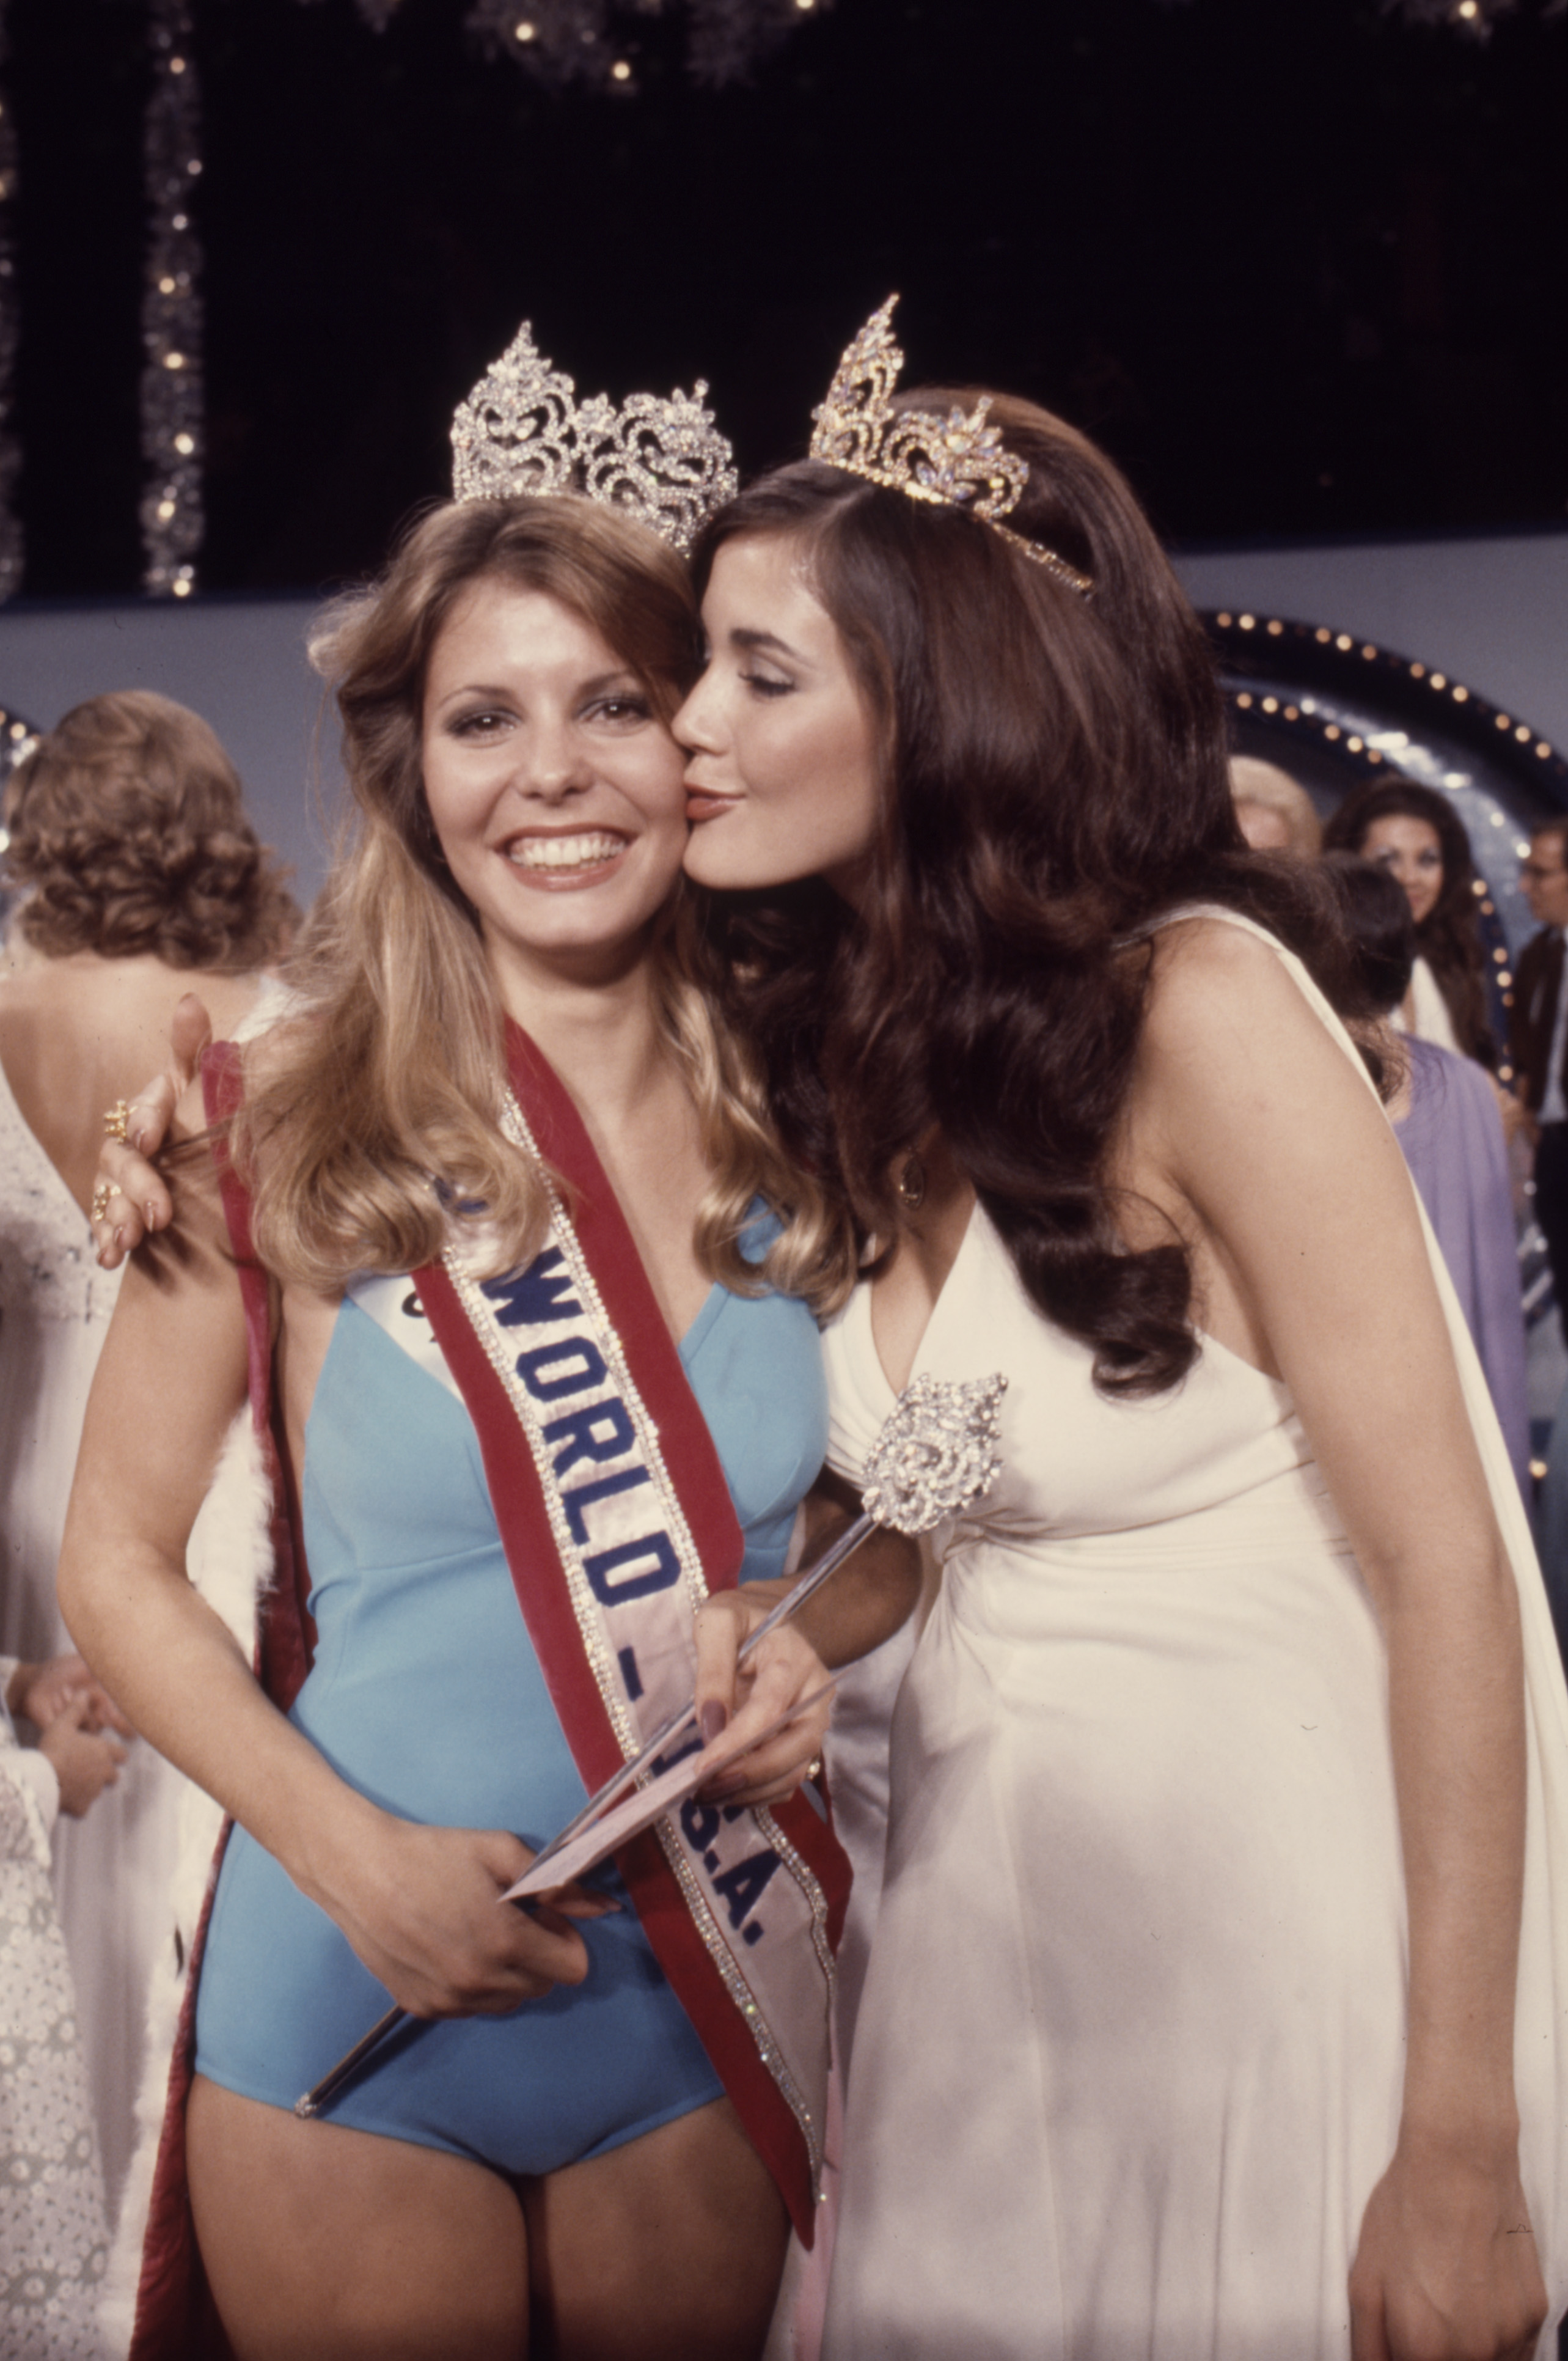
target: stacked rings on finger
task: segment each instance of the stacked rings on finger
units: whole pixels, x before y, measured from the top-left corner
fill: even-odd
[[[129,1104],[123,1098],[116,1101],[113,1107],[104,1113],[104,1126],[105,1137],[122,1144],[126,1142],[128,1135]]]
[[[109,1200],[114,1192],[110,1183],[101,1181],[94,1188],[91,1202],[91,1219],[95,1223],[106,1220]]]

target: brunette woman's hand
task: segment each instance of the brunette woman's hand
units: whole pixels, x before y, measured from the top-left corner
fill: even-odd
[[[173,1220],[173,1196],[153,1161],[167,1136],[176,1108],[196,1076],[203,1052],[212,1040],[212,1023],[205,1005],[194,994],[186,994],[176,1006],[170,1027],[169,1060],[161,1073],[140,1087],[127,1109],[126,1141],[106,1137],[100,1146],[94,1191],[106,1193],[106,1211],[92,1224],[99,1265],[112,1271],[152,1233],[166,1229]]]
[[[1549,2303],[1518,2169],[1517,2145],[1504,2141],[1489,2158],[1477,2142],[1422,2140],[1402,2134],[1395,2158],[1368,2202],[1351,2279],[1352,2361],[1531,2361]]]
[[[745,1806],[773,1804],[785,1800],[818,1763],[831,1713],[831,1695],[819,1695],[833,1677],[795,1625],[785,1623],[769,1634],[743,1666],[738,1663],[740,1649],[776,1602],[764,1586],[741,1586],[709,1598],[696,1618],[696,1695],[699,1730],[708,1745],[720,1737],[744,1751],[702,1791],[708,1800]],[[746,1747],[748,1736],[767,1730],[796,1707],[803,1708],[763,1744]]]
[[[576,1886],[525,1911],[499,1900],[534,1858],[528,1846],[505,1832],[426,1828],[378,1812],[360,1833],[352,1861],[313,1895],[336,1921],[359,1959],[401,2007],[416,2017],[444,2017],[506,2013],[561,1984],[578,1984],[587,1974],[588,1953],[568,1917],[601,1916],[616,1905]]]

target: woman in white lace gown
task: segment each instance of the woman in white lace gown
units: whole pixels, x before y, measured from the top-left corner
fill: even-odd
[[[942,1585],[895,1708],[886,1882],[850,2078],[844,2190],[825,2341],[830,2361],[1330,2361],[1542,2353],[1568,2296],[1568,1702],[1507,1455],[1390,1129],[1338,1015],[1363,1010],[1322,887],[1244,851],[1226,792],[1223,713],[1202,636],[1127,488],[1092,446],[1029,404],[943,390],[895,398],[883,318],[850,349],[806,463],[753,486],[697,547],[710,665],[675,726],[691,750],[692,874],[737,895],[709,928],[740,1016],[761,1038],[785,1134],[818,1172],[836,1172],[883,1251],[829,1340],[837,1463],[852,1471],[912,1369],[956,1378],[1004,1372],[1003,1471],[988,1499],[937,1537]]]
[[[77,1655],[40,1664],[0,1656],[0,2361],[96,2361],[104,2349],[96,2321],[107,2252],[107,2226],[96,2136],[88,2103],[75,1994],[50,1882],[50,1838],[60,1812],[81,1817],[113,1784],[125,1750],[102,1723],[109,1703]],[[41,1729],[38,1747],[23,1749],[16,1742],[14,1715],[26,1712]]]
[[[18,957],[0,993],[0,1653],[45,1660],[70,1646],[55,1599],[55,1565],[88,1392],[119,1279],[96,1267],[87,1212],[104,1115],[124,1082],[156,1060],[181,994],[194,987],[229,1027],[240,1023],[255,992],[248,974],[280,950],[292,908],[245,817],[239,782],[214,733],[194,715],[159,697],[135,692],[99,697],[68,714],[16,774],[6,792],[7,878],[27,895],[11,924]],[[146,1747],[135,1747],[117,1788],[56,1838],[55,1876],[111,2202],[129,2160],[148,1978],[158,1944],[168,1939],[177,1775]]]
[[[71,1981],[50,1886],[49,1837],[40,1800],[4,1708],[0,1706],[0,2355],[4,2361],[96,2361],[102,2350],[94,2316],[106,2258],[107,2230],[94,2133],[90,2120]]]

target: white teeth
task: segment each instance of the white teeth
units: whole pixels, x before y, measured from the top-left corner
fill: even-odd
[[[527,837],[515,840],[506,848],[508,858],[516,865],[535,869],[559,871],[600,865],[623,850],[624,839],[603,831],[569,836]]]

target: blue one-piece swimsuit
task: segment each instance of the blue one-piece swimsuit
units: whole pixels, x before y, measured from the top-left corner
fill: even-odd
[[[463,1404],[348,1300],[338,1312],[308,1423],[302,1508],[319,1650],[290,1717],[349,1783],[388,1810],[422,1824],[511,1830],[536,1847],[579,1809],[586,1795],[543,1682],[499,1542],[475,1431]],[[507,2017],[477,2016],[406,2026],[330,2110],[330,2121],[470,2157],[510,2175],[539,2175],[609,2149],[718,2096],[721,2088],[688,2018],[653,1957],[625,1890],[609,1870],[595,1875],[622,1903],[621,1914],[578,1925],[591,1958],[587,1982],[526,2003]],[[228,1845],[214,1906],[197,2007],[197,2071],[236,2093],[289,2109],[383,2014],[389,1998],[332,1922],[242,1828]],[[827,1406],[817,1334],[805,1305],[773,1294],[749,1300],[715,1288],[680,1347],[684,1365],[718,1447],[746,1542],[743,1580],[781,1573],[795,1509],[826,1454]]]

